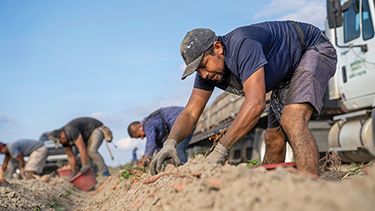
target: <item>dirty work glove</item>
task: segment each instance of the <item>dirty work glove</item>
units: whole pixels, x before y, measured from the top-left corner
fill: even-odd
[[[172,139],[169,139],[164,142],[163,147],[155,156],[152,160],[150,167],[150,171],[151,175],[156,175],[161,170],[162,164],[164,161],[172,158],[175,165],[179,165],[180,163],[180,161],[178,157],[176,148],[177,144],[177,142],[176,141]]]
[[[219,164],[223,164],[224,162],[228,160],[228,156],[227,158],[228,152],[229,150],[225,147],[219,142],[218,143],[212,152],[206,158],[208,162],[213,164],[215,163]]]
[[[86,174],[89,168],[89,166],[84,164],[83,164],[79,171],[80,173],[85,174]]]

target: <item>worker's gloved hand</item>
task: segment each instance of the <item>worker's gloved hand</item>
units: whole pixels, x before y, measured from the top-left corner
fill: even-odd
[[[89,168],[89,166],[84,164],[83,164],[79,171],[80,173],[85,174],[86,174]]]
[[[228,160],[228,151],[230,151],[219,142],[218,143],[212,152],[208,155],[206,159],[210,163],[224,164],[224,162]]]
[[[172,139],[169,139],[164,142],[163,147],[154,157],[151,162],[150,169],[151,176],[152,175],[156,175],[161,170],[162,164],[165,160],[172,159],[175,165],[179,165],[180,163],[180,161],[178,157],[176,148],[177,144],[177,142],[176,141]]]

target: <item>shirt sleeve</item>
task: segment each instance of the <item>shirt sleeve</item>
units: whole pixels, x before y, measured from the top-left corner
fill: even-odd
[[[11,157],[15,158],[19,155],[20,151],[19,148],[16,143],[11,143],[7,145],[8,150],[10,155],[11,155]]]
[[[145,149],[144,156],[152,156],[154,151],[156,148],[156,137],[155,128],[151,126],[144,126],[146,137],[146,144]]]
[[[69,142],[69,145],[75,143],[81,133],[80,132],[77,128],[68,126],[64,128],[64,131]]]
[[[266,64],[268,63],[264,54],[262,46],[260,43],[255,41],[251,39],[245,39],[242,44],[239,50],[238,57],[238,66],[240,78],[242,84],[255,72],[260,68]]]

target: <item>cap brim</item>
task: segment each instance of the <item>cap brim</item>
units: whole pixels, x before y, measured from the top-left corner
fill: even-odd
[[[200,63],[202,59],[204,54],[203,54],[197,58],[197,59],[192,62],[186,67],[182,77],[181,80],[183,80],[188,76],[195,72]]]

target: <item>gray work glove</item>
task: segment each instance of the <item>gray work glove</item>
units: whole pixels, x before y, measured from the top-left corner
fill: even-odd
[[[210,163],[224,164],[224,162],[228,160],[228,151],[230,151],[219,142],[218,143],[212,152],[208,155],[206,159]]]
[[[176,141],[172,139],[169,139],[164,142],[163,147],[155,156],[152,160],[150,167],[150,171],[151,175],[156,175],[161,170],[162,164],[165,160],[172,159],[175,165],[179,165],[180,163],[180,161],[178,157],[176,148],[177,144],[177,142]]]
[[[89,166],[84,164],[85,165],[82,165],[79,171],[80,173],[85,174],[86,174],[89,169]]]

